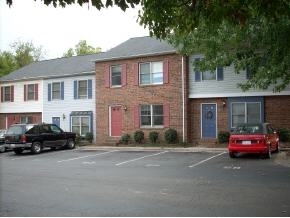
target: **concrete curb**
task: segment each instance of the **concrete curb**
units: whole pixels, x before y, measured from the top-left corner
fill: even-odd
[[[80,146],[82,147],[77,147],[78,150],[85,151],[104,150],[111,150],[130,151],[162,151],[167,150],[165,151],[182,152],[209,152],[216,153],[223,152],[227,152],[227,148],[217,148],[197,147],[180,148],[174,147],[176,148],[168,147],[136,147],[110,146]]]

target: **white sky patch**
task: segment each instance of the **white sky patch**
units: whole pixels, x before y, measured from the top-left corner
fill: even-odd
[[[145,29],[137,23],[138,13],[138,9],[128,9],[124,13],[120,8],[116,7],[106,9],[98,10],[91,5],[88,10],[88,4],[84,4],[82,8],[78,4],[70,5],[65,8],[54,8],[53,5],[46,6],[42,1],[24,0],[13,0],[13,5],[9,8],[5,0],[0,1],[0,50],[10,50],[9,45],[17,40],[24,41],[32,41],[35,46],[42,46],[46,54],[44,59],[61,57],[69,48],[73,47],[81,40],[86,40],[88,44],[94,47],[101,47],[102,52],[114,47],[132,37],[145,36],[149,35],[148,29]]]

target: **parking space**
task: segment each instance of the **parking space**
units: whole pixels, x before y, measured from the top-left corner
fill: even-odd
[[[247,156],[231,160],[226,152],[209,153],[205,152],[174,152],[169,150],[143,151],[126,151],[117,149],[87,151],[83,150],[62,150],[52,151],[48,150],[38,155],[33,155],[26,153],[19,155],[9,152],[0,154],[1,171],[0,188],[0,216],[290,216],[290,168],[279,165],[273,159],[269,160],[262,159],[256,156]],[[265,207],[270,200],[273,207]]]

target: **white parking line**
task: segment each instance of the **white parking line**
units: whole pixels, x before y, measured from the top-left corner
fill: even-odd
[[[217,157],[222,155],[228,152],[223,152],[221,153],[208,158],[197,163],[189,166],[189,168],[192,168],[197,166],[210,160]]]
[[[118,166],[131,162],[135,161],[149,157],[160,155],[168,152],[169,151],[164,151],[162,152],[157,153],[149,155],[148,155],[134,159],[130,160],[115,164],[117,166]]]
[[[104,153],[99,153],[92,155],[82,156],[74,158],[68,159],[57,161],[58,163],[71,161],[85,158],[90,157],[98,156],[103,155],[114,152],[119,151],[117,150],[111,150],[113,151],[102,152]]]

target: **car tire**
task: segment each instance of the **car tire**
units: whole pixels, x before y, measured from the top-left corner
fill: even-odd
[[[235,152],[229,152],[230,159],[231,158],[236,158],[236,156]]]
[[[31,147],[31,151],[33,154],[37,154],[41,153],[42,149],[42,144],[39,142],[33,142]]]
[[[23,149],[21,148],[17,148],[13,149],[14,153],[17,154],[21,154],[23,151]]]
[[[264,154],[264,158],[267,159],[271,159],[272,155],[271,151],[271,147],[269,144],[267,151],[268,152]]]
[[[75,141],[71,138],[70,137],[67,141],[66,146],[68,149],[74,149],[75,147]]]
[[[6,151],[5,145],[4,147],[3,145],[0,149],[0,153],[2,153]]]

